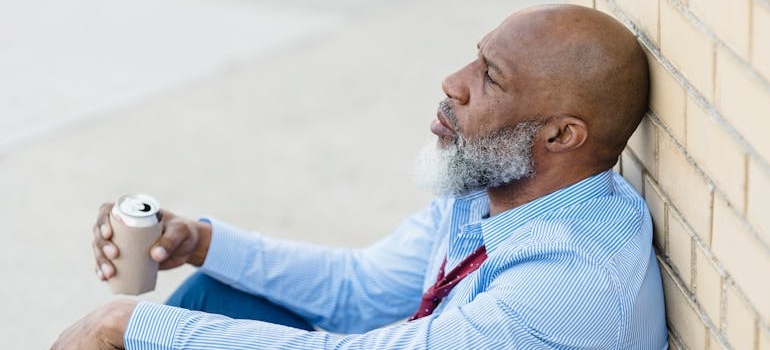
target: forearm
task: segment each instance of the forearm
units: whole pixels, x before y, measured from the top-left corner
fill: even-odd
[[[365,333],[344,336],[321,331],[310,332],[264,322],[247,320],[237,320],[218,315],[208,314],[143,302],[136,309],[124,339],[127,350],[157,349],[172,350],[178,349],[199,350],[218,348],[275,350],[334,349],[363,350],[376,349],[441,349],[449,345],[453,346],[466,341],[471,348],[475,345],[483,345],[486,341],[478,336],[462,340],[455,340],[453,334],[461,329],[465,332],[473,332],[473,326],[467,322],[453,331],[444,323],[437,323],[433,326],[427,321],[403,323]]]
[[[258,321],[232,319],[218,315],[214,315],[143,302],[137,307],[125,336],[126,350],[154,349],[173,350],[179,349],[200,350],[216,348],[229,349],[299,350],[310,349],[362,350],[379,349],[399,350],[404,349],[492,349],[541,348],[546,345],[531,334],[528,328],[510,318],[495,299],[482,298],[472,307],[453,307],[438,315],[433,315],[410,322],[403,322],[360,334],[341,335],[320,331],[311,332]]]
[[[223,282],[252,294],[260,295],[299,314],[312,323],[335,332],[362,332],[403,318],[412,313],[419,303],[424,275],[424,265],[429,255],[408,247],[431,246],[414,240],[420,238],[407,238],[394,235],[390,240],[397,240],[399,244],[383,242],[365,250],[337,249],[265,237],[252,233],[247,233],[217,221],[212,221],[214,232],[208,258],[202,267],[203,272]]]

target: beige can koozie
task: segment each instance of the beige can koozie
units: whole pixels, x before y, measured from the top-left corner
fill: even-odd
[[[109,279],[108,283],[113,293],[136,295],[151,291],[155,289],[159,264],[150,258],[150,249],[162,234],[162,223],[159,222],[151,226],[145,227],[129,227],[123,221],[111,214],[110,221],[113,231],[112,241],[119,249],[119,257],[112,260],[116,270],[116,275]]]

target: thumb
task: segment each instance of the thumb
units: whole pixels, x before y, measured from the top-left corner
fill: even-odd
[[[157,262],[161,262],[167,259],[169,255],[167,250],[163,246],[159,246],[159,245],[152,248],[150,254],[152,259]]]

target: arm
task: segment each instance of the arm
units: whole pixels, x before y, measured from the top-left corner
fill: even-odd
[[[509,266],[482,272],[484,276],[496,276],[487,284],[482,276],[476,276],[470,285],[488,287],[473,296],[470,302],[450,300],[442,312],[415,321],[399,323],[360,334],[340,335],[323,332],[309,332],[257,321],[235,320],[224,317],[142,302],[133,313],[124,339],[128,349],[141,349],[156,345],[158,349],[198,349],[213,348],[266,349],[476,349],[536,349],[581,347],[599,349],[612,348],[616,344],[620,322],[617,304],[605,302],[617,299],[611,282],[607,278],[574,280],[565,284],[565,278],[581,272],[565,264],[563,269],[554,270],[552,266],[558,259],[549,258],[545,263],[520,260]],[[533,275],[538,282],[533,284]]]
[[[361,332],[400,320],[413,313],[419,304],[427,264],[438,236],[434,221],[438,207],[433,205],[407,219],[389,236],[365,249],[337,249],[271,238],[243,231],[219,222],[212,220],[213,234],[209,255],[202,267],[203,272],[238,289],[262,296],[299,314],[314,324],[334,332]]]
[[[542,247],[534,247],[526,252],[488,258],[488,263],[461,285],[457,296],[446,301],[446,308],[439,313],[410,322],[403,322],[361,334],[339,335],[322,332],[309,332],[257,321],[240,320],[145,302],[127,306],[119,314],[132,316],[124,318],[125,332],[123,339],[108,339],[110,344],[124,340],[126,349],[201,349],[218,348],[263,349],[440,349],[454,348],[469,349],[483,348],[506,349],[582,348],[604,349],[615,347],[624,316],[618,312],[618,296],[613,280],[583,259],[577,259],[569,252],[550,251],[544,254]],[[103,334],[98,327],[90,332],[79,334]],[[78,349],[101,349],[80,346]]]
[[[242,290],[263,296],[296,312],[315,324],[330,330],[341,332],[360,332],[404,318],[413,312],[419,304],[427,263],[438,238],[437,221],[440,217],[441,205],[435,201],[431,205],[404,221],[392,235],[365,249],[355,250],[334,249],[295,242],[267,238],[214,221],[193,221],[163,210],[164,233],[151,251],[151,256],[160,263],[161,269],[168,269],[187,263],[197,266],[203,265],[203,271],[220,280]],[[98,276],[105,280],[115,275],[111,260],[119,255],[118,249],[110,242],[111,234],[108,217],[112,204],[104,204],[100,210],[94,230],[93,244]]]

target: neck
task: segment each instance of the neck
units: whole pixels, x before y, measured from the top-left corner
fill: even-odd
[[[531,184],[534,182],[534,176],[529,178],[517,180],[498,187],[490,188],[486,190],[489,198],[490,206],[490,216],[493,216],[527,203],[539,197]]]
[[[501,186],[493,188],[486,188],[490,203],[490,217],[522,205],[576,183],[593,175],[597,174],[602,171],[590,171],[580,172],[576,171],[574,172],[561,172],[555,175],[547,173],[537,173],[529,177],[511,182]]]

